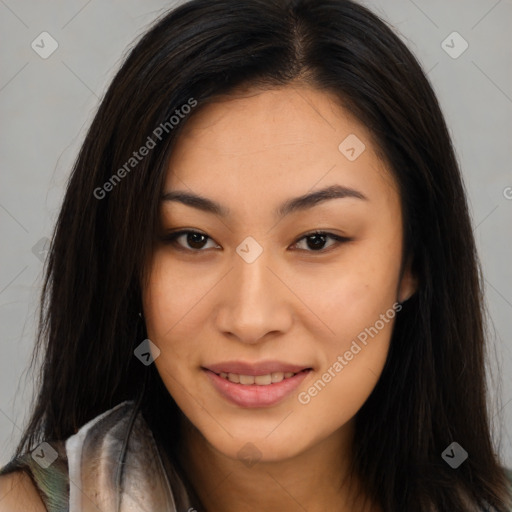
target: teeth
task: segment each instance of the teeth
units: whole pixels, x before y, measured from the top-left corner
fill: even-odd
[[[274,372],[269,374],[254,376],[243,375],[231,373],[221,372],[220,376],[234,383],[239,383],[243,385],[269,385],[274,383],[278,383],[287,378],[290,378],[296,374],[292,372]]]
[[[284,378],[284,373],[282,372],[273,372],[271,375],[271,377],[272,383],[281,382]]]
[[[253,376],[240,375],[239,377],[240,381],[240,384],[246,385],[250,385],[254,384],[255,381],[255,377]]]
[[[268,375],[256,376],[254,379],[255,384],[260,385],[268,385],[272,383],[272,378],[271,374],[266,374]]]

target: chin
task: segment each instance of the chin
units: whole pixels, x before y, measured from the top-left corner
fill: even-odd
[[[241,433],[232,437],[224,434],[221,438],[208,436],[205,436],[209,444],[216,450],[225,456],[234,460],[239,460],[244,463],[249,467],[257,463],[283,461],[294,457],[305,451],[313,444],[313,440],[305,438],[303,433],[294,434],[284,430],[279,433],[271,431],[275,426],[266,430],[271,433],[253,435],[245,429],[245,433]]]

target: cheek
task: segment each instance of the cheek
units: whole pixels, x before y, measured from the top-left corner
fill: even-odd
[[[390,248],[381,243],[369,241],[347,249],[346,253],[340,253],[340,257],[328,265],[317,264],[313,267],[289,270],[290,274],[286,277],[289,282],[293,282],[294,291],[315,315],[310,315],[312,320],[310,327],[319,326],[318,318],[323,322],[323,339],[329,339],[338,344],[353,338],[366,328],[372,326],[395,302],[400,266],[399,243]]]
[[[186,329],[187,314],[195,303],[199,300],[196,296],[198,291],[189,277],[185,277],[174,270],[175,266],[169,265],[166,261],[165,255],[157,252],[154,257],[151,269],[149,283],[143,294],[144,316],[148,338],[160,348],[160,355],[156,358],[154,363],[163,382],[168,391],[175,399],[182,393],[183,383],[187,378],[186,367],[184,363],[193,349],[194,337],[190,335],[184,339],[180,334],[180,330]],[[177,343],[172,340],[187,339],[187,343]]]
[[[339,331],[335,342],[323,344],[324,356],[322,366],[313,380],[300,390],[297,399],[308,422],[313,422],[319,429],[328,433],[345,424],[354,417],[370,395],[378,381],[386,361],[390,343],[396,310],[392,307],[385,309],[376,317],[367,311],[362,312],[357,319],[341,314],[337,326]]]
[[[386,343],[381,340],[374,343],[380,343],[380,349],[375,350],[376,344],[370,349],[358,354],[338,373],[331,366],[330,371],[326,367],[324,373],[320,374],[316,380],[311,382],[309,386],[300,392],[298,399],[298,411],[302,411],[308,422],[314,422],[318,430],[325,430],[325,435],[348,423],[357,413],[364,404],[374,389],[380,375],[386,359],[387,349]]]
[[[361,250],[352,252],[337,270],[336,278],[326,275],[319,281],[323,292],[317,294],[317,304],[324,320],[334,332],[322,345],[323,354],[322,367],[317,378],[304,389],[299,401],[308,410],[304,412],[309,418],[320,417],[325,428],[343,424],[355,415],[371,393],[379,379],[387,357],[394,324],[397,313],[396,292],[400,267],[400,242],[392,244],[361,244]]]
[[[149,282],[143,296],[145,318],[149,336],[153,336],[157,342],[164,343],[182,331],[191,333],[194,329],[194,316],[200,308],[201,302],[215,283],[214,276],[209,275],[193,265],[184,268],[169,260],[163,251],[156,253],[152,265]]]
[[[189,277],[185,278],[175,271],[171,271],[174,267],[165,263],[166,258],[157,253],[153,261],[148,285],[143,294],[144,316],[148,338],[160,348],[160,355],[154,362],[169,392],[174,395],[179,382],[182,382],[185,377],[183,371],[185,367],[184,362],[193,349],[194,338],[191,334],[191,326],[187,324],[188,316],[186,312],[190,312],[200,299],[201,290],[191,282]],[[177,343],[172,340],[187,339],[187,343]],[[180,333],[188,329],[189,335],[184,337]]]

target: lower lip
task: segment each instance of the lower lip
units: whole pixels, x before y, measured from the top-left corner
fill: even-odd
[[[273,406],[288,396],[297,388],[310,372],[311,370],[302,371],[292,377],[283,379],[281,382],[267,385],[245,385],[232,382],[224,378],[209,370],[203,369],[218,392],[225,398],[231,402],[239,406],[252,408]]]

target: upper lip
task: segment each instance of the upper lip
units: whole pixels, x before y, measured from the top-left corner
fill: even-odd
[[[297,373],[303,370],[312,368],[306,365],[299,365],[276,361],[265,361],[250,363],[239,361],[228,361],[206,365],[203,367],[217,374],[223,373],[232,373],[242,375],[254,376],[270,374],[276,372],[290,372]]]

